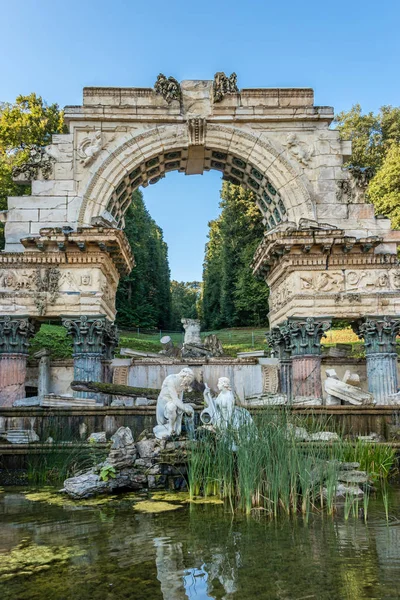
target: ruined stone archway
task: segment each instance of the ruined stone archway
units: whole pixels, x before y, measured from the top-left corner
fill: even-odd
[[[187,125],[156,127],[136,136],[125,136],[109,147],[109,154],[100,158],[93,166],[93,176],[87,182],[79,214],[79,224],[90,224],[105,211],[111,214],[119,227],[123,226],[123,216],[129,205],[132,192],[141,185],[155,184],[169,172],[175,170],[188,174],[202,173],[212,169],[221,171],[224,178],[253,192],[267,231],[286,221],[298,224],[301,219],[315,219],[316,213],[311,187],[303,173],[286,158],[284,148],[252,134],[230,127],[212,124],[206,127],[201,145],[191,145]],[[202,149],[193,156],[191,150]]]
[[[376,219],[372,205],[366,205],[362,186],[342,167],[351,152],[351,144],[341,141],[338,132],[330,129],[334,114],[331,107],[315,106],[311,88],[274,88],[236,89],[236,77],[228,78],[219,73],[213,81],[182,81],[159,77],[155,88],[84,88],[83,105],[66,107],[65,116],[70,133],[53,136],[52,145],[32,153],[31,160],[18,171],[16,181],[33,184],[31,196],[9,198],[5,229],[6,247],[0,255],[0,385],[13,386],[2,375],[11,373],[8,363],[15,355],[26,362],[27,341],[32,332],[32,320],[61,319],[73,336],[78,377],[102,376],[102,363],[111,356],[116,340],[112,323],[115,317],[115,296],[119,278],[131,269],[135,262],[123,232],[124,217],[133,189],[155,183],[172,169],[195,175],[214,168],[222,172],[224,178],[253,190],[265,227],[265,237],[254,256],[254,273],[264,278],[270,289],[270,319],[279,351],[295,365],[297,381],[308,380],[303,394],[320,394],[319,339],[331,318],[359,319],[367,314],[373,317],[360,332],[370,345],[372,370],[377,353],[380,372],[390,363],[391,373],[396,362],[392,348],[400,319],[400,271],[397,256],[400,233],[391,231],[389,219]],[[391,389],[396,389],[397,377],[392,376]],[[374,341],[385,338],[383,345]]]

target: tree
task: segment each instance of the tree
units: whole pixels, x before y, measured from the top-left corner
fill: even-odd
[[[136,265],[129,275],[121,279],[117,292],[117,322],[124,327],[160,328],[169,328],[171,306],[170,275],[168,261],[168,249],[163,237],[162,231],[151,217],[144,203],[142,192],[137,190],[133,193],[132,202],[125,216],[125,233],[131,246],[136,261]]]
[[[29,155],[29,148],[33,145],[43,146],[51,143],[51,136],[55,133],[63,133],[67,131],[63,117],[63,113],[57,104],[47,105],[40,96],[33,93],[27,96],[18,96],[13,104],[5,103],[0,103],[0,210],[7,210],[7,196],[30,194],[30,186],[22,186],[14,183],[12,179],[12,167],[25,163]],[[4,247],[3,227],[1,225],[0,234],[0,248]]]
[[[382,106],[377,114],[370,113],[362,114],[361,105],[355,104],[350,111],[339,113],[334,120],[340,133],[341,139],[352,140],[352,156],[347,166],[351,168],[358,167],[369,167],[373,175],[369,183],[366,193],[367,200],[374,204],[377,214],[382,214],[392,219],[392,227],[400,229],[400,150],[400,107]]]
[[[400,230],[400,145],[393,143],[391,147],[388,151],[382,165],[369,185],[368,191],[368,195],[375,207],[377,214],[383,214],[391,218],[392,227]]]
[[[181,318],[187,318],[198,319],[198,312],[197,305],[201,291],[201,282],[180,282],[173,280],[171,282],[171,330],[179,331],[182,329]]]
[[[203,276],[204,285],[203,296],[203,320],[207,329],[217,329],[221,327],[259,325],[267,323],[268,307],[268,289],[264,281],[255,280],[251,270],[251,263],[255,249],[262,238],[264,230],[259,211],[252,193],[232,184],[224,182],[221,194],[221,215],[215,220],[209,223],[209,241],[206,246]]]

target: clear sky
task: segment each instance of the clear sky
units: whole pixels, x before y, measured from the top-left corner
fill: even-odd
[[[212,79],[215,71],[237,72],[239,87],[309,86],[315,88],[315,104],[334,106],[337,111],[350,108],[357,101],[366,111],[378,109],[381,104],[400,104],[399,60],[400,56],[400,3],[396,0],[337,0],[333,2],[287,0],[283,2],[264,0],[201,0],[195,3],[181,0],[122,1],[86,0],[22,0],[15,2],[0,0],[0,11],[2,26],[0,65],[0,101],[13,101],[18,94],[39,93],[50,103],[81,104],[83,86],[153,86],[159,72],[182,79]],[[152,215],[162,228],[169,246],[172,277],[181,280],[201,279],[202,263],[208,221],[218,215],[220,177],[218,173],[187,177],[173,173],[156,185],[145,189],[144,197]]]

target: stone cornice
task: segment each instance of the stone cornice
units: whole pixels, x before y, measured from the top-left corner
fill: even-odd
[[[373,265],[393,266],[398,264],[397,254],[375,254],[374,249],[384,242],[384,237],[372,236],[358,239],[352,236],[346,235],[344,230],[331,230],[292,230],[267,234],[256,251],[252,265],[254,273],[265,277],[275,269],[279,270],[291,268],[319,269],[323,267],[326,269],[334,267],[340,268]]]
[[[79,228],[75,231],[69,232],[60,228],[44,228],[40,230],[39,236],[32,236],[24,238],[20,241],[27,250],[23,253],[0,253],[0,263],[27,264],[31,263],[42,264],[86,264],[103,263],[105,257],[109,257],[121,276],[129,273],[135,264],[131,249],[125,235],[121,230],[98,227]]]

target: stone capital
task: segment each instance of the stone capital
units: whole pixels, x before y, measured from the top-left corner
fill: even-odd
[[[359,338],[364,340],[367,355],[373,354],[396,353],[396,338],[400,331],[400,317],[390,316],[366,316],[364,319],[360,320],[354,325],[354,329]]]
[[[290,337],[290,344],[292,352],[292,357],[311,355],[321,355],[321,340],[325,333],[331,326],[331,320],[329,317],[323,318],[316,318],[310,317],[306,318],[296,317],[290,317],[287,322],[288,334]]]
[[[287,320],[276,327],[271,328],[270,332],[266,333],[266,338],[268,343],[273,349],[277,356],[281,360],[289,360],[291,357],[291,341],[289,331],[288,323],[287,324]]]
[[[75,317],[70,318],[66,316],[62,318],[62,325],[67,328],[67,333],[73,337],[73,344],[74,348],[73,353],[74,357],[85,356],[90,355],[99,357],[103,356],[105,349],[104,339],[106,330],[107,322],[105,316],[91,316],[83,315],[77,318]]]
[[[6,316],[0,317],[0,355],[11,354],[28,355],[28,351],[30,338],[35,334],[35,327],[29,317],[24,315],[25,316]]]

